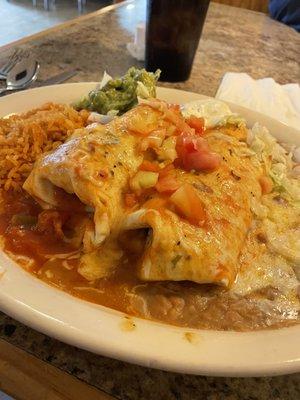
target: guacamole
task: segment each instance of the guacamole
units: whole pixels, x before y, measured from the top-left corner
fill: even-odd
[[[140,97],[145,98],[152,97],[156,97],[156,88],[155,86],[160,74],[159,69],[154,73],[148,72],[144,69],[138,69],[134,67],[131,67],[124,76],[110,80],[100,89],[96,89],[90,92],[87,97],[85,97],[73,106],[78,110],[85,109],[97,112],[104,115],[113,110],[118,111],[119,116],[137,104],[137,98]]]

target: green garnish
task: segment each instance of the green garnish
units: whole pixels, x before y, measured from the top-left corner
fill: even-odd
[[[144,69],[139,69],[131,66],[123,77],[109,80],[101,89],[96,89],[90,92],[87,97],[85,97],[73,106],[78,110],[85,109],[106,115],[110,110],[118,111],[119,116],[130,109],[138,103],[138,97],[147,98],[152,97],[156,97],[156,83],[160,75],[160,71],[158,70],[154,73],[148,72]]]

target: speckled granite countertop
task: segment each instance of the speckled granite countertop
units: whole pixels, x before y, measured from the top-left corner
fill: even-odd
[[[165,372],[144,368],[92,354],[64,344],[39,333],[23,325],[0,313],[0,337],[38,357],[43,360],[122,400],[191,400],[195,399],[216,400],[220,399],[237,400],[280,400],[300,398],[300,374],[270,378],[215,378],[191,376]],[[280,83],[300,82],[300,35],[292,29],[271,20],[262,14],[212,3],[210,7],[191,76],[187,82],[163,85],[199,92],[214,96],[224,72],[230,71],[247,72],[255,78],[270,76]],[[59,72],[77,67],[78,73],[71,81],[98,81],[106,68],[112,75],[123,73],[130,65],[141,65],[126,52],[126,43],[132,40],[135,24],[145,18],[145,5],[143,1],[136,1],[133,8],[123,5],[115,10],[90,16],[74,22],[61,29],[56,29],[39,36],[22,41],[18,46],[30,49],[42,63],[40,79],[44,79]],[[0,58],[5,57],[13,46],[0,48]]]
[[[300,81],[300,35],[295,30],[273,20],[264,14],[219,4],[211,3],[194,63],[193,71],[189,80],[185,82],[163,85],[202,93],[206,95],[214,96],[224,73],[230,71],[247,72],[254,78],[272,77],[281,84]],[[142,65],[129,55],[126,49],[126,43],[132,41],[133,34],[137,23],[145,19],[145,0],[141,0],[133,3],[135,7],[122,6],[113,11],[86,18],[80,19],[62,29],[56,29],[33,39],[25,39],[22,46],[32,51],[41,63],[40,79],[44,79],[61,71],[72,68],[78,68],[78,74],[69,81],[98,81],[105,69],[112,74],[122,74],[129,66]],[[0,58],[4,57],[10,51],[6,46],[0,50]]]

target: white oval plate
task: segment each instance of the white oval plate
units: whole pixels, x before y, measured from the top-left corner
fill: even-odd
[[[220,376],[253,376],[285,374],[300,371],[300,325],[276,330],[268,330],[244,333],[196,330],[180,328],[136,318],[132,318],[136,327],[131,330],[125,328],[129,324],[120,312],[80,300],[48,285],[29,274],[17,265],[0,251],[0,309],[4,312],[31,327],[48,335],[70,344],[99,354],[150,367],[186,373]],[[31,109],[48,101],[69,103],[84,95],[95,87],[95,83],[75,83],[33,89],[0,98],[0,117],[12,113],[17,113]],[[257,121],[263,123],[279,140],[300,145],[300,132],[260,114],[235,105],[230,105],[232,110],[244,116],[250,125]],[[208,98],[201,95],[172,89],[158,88],[158,97],[174,103],[183,103],[194,100]],[[188,341],[186,331],[191,333]]]

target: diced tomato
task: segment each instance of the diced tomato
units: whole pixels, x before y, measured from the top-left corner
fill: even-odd
[[[180,187],[180,183],[177,181],[175,172],[175,168],[173,164],[169,164],[160,170],[159,174],[159,178],[157,183],[155,186],[156,190],[160,193],[171,194],[175,191]]]
[[[267,194],[272,192],[273,188],[273,182],[271,178],[266,176],[263,176],[259,178],[259,182],[261,187],[262,193],[263,194]]]
[[[175,173],[175,168],[173,164],[169,164],[163,168],[160,168],[156,163],[145,160],[142,163],[139,168],[141,171],[158,172],[159,174],[158,181],[155,186],[156,190],[161,193],[171,194],[178,189],[180,185],[176,178]]]
[[[190,117],[186,119],[187,124],[192,128],[195,129],[195,133],[199,135],[202,135],[204,131],[204,120],[203,118],[199,118],[193,115],[190,116]]]
[[[215,153],[210,151],[207,141],[203,138],[193,135],[182,135],[177,138],[176,150],[179,158],[179,162],[184,169],[189,171],[193,169],[198,171],[207,170],[213,170],[217,168],[220,164],[221,159],[219,155]]]
[[[192,185],[188,184],[183,184],[177,191],[171,195],[169,200],[175,207],[177,213],[184,218],[194,225],[203,226],[206,220],[206,214],[203,202],[201,200],[198,195],[196,189]]]
[[[160,169],[159,174],[159,178],[165,177],[166,175],[170,173],[170,171],[174,171],[175,168],[173,164],[171,163],[164,167],[165,168]]]
[[[170,173],[166,175],[159,179],[155,186],[156,190],[160,193],[171,194],[175,192],[180,186],[180,184],[177,180],[175,176],[175,174]]]
[[[159,172],[160,170],[159,165],[155,163],[147,160],[144,160],[140,166],[139,169],[145,171],[155,172]]]
[[[177,140],[176,149],[178,156],[182,159],[188,154],[201,151],[209,151],[209,148],[207,143],[205,139],[197,137],[198,136],[193,135],[189,136],[190,135],[181,135],[177,137]]]
[[[133,193],[127,193],[129,194],[125,194],[125,199],[124,197],[126,207],[130,208],[134,207],[137,203],[137,198],[135,194]]]
[[[185,158],[183,165],[186,170],[191,171],[189,170],[203,171],[214,170],[219,166],[220,162],[220,158],[217,154],[210,152],[212,153],[204,152],[205,153],[194,152],[194,153],[187,154],[189,155]]]
[[[169,103],[168,106],[169,109],[176,112],[176,113],[180,113],[180,106],[179,104]]]

